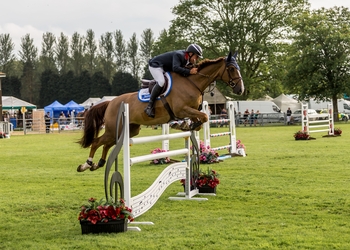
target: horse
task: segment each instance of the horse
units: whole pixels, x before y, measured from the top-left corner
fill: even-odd
[[[173,88],[165,99],[170,109],[169,111],[161,101],[157,100],[154,105],[155,111],[155,118],[148,117],[144,111],[147,104],[138,100],[138,92],[126,93],[117,97],[110,101],[106,101],[99,104],[95,105],[87,111],[84,117],[84,125],[83,136],[78,142],[84,149],[91,146],[89,156],[85,163],[78,166],[77,171],[82,172],[89,168],[92,171],[104,166],[109,149],[116,144],[116,118],[118,114],[119,106],[123,103],[129,103],[129,124],[130,138],[139,134],[141,125],[156,125],[166,123],[175,119],[189,119],[192,123],[189,128],[182,127],[181,130],[200,130],[202,124],[208,121],[208,115],[198,110],[202,100],[205,89],[215,80],[223,80],[233,91],[233,93],[240,95],[244,92],[244,86],[239,67],[236,60],[237,52],[233,55],[230,51],[227,57],[221,57],[213,60],[205,59],[198,63],[198,69],[197,74],[184,77],[171,71],[173,82]],[[93,160],[96,150],[103,145],[102,155],[97,165]],[[99,132],[104,124],[105,130],[103,135],[99,136]],[[118,136],[121,132],[122,126],[119,126]]]

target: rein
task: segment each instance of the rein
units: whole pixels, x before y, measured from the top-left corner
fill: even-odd
[[[200,90],[198,86],[189,78],[187,76],[187,78],[190,82],[191,83],[193,84],[202,95],[203,96],[205,92]],[[203,74],[198,72],[197,75],[199,75],[209,79],[208,82],[209,83],[208,86],[210,85],[210,76],[208,75]],[[208,93],[212,91],[212,90],[209,90]],[[215,88],[214,86],[213,90],[214,88]]]

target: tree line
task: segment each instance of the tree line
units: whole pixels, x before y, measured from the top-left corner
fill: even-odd
[[[150,47],[154,40],[152,31],[148,29],[142,33],[142,41],[138,43],[135,33],[127,43],[120,30],[103,34],[97,42],[93,30],[88,30],[84,36],[75,32],[70,39],[62,33],[57,38],[53,33],[47,32],[43,34],[40,54],[29,34],[21,38],[20,48],[17,57],[14,53],[14,44],[9,34],[0,34],[0,61],[1,69],[7,76],[3,81],[3,95],[9,95],[16,96],[42,107],[57,99],[64,103],[73,99],[77,102],[82,102],[91,96],[100,97],[107,95],[117,95],[138,90],[140,74],[144,72],[140,68],[145,66],[147,60],[150,56]]]
[[[325,9],[311,10],[308,0],[271,1],[249,0],[204,0],[199,2],[195,0],[180,1],[172,10],[174,17],[169,28],[163,30],[156,39],[151,29],[143,30],[140,43],[135,34],[126,42],[120,30],[103,34],[97,42],[93,30],[88,30],[85,35],[74,33],[70,40],[63,34],[56,38],[51,32],[43,34],[40,55],[28,33],[23,37],[18,57],[14,56],[13,45],[9,34],[0,34],[0,70],[8,75],[4,80],[3,92],[42,105],[50,103],[49,100],[57,99],[82,101],[90,97],[121,94],[124,88],[130,87],[126,92],[138,90],[139,78],[150,78],[147,68],[148,59],[160,53],[177,49],[184,49],[190,43],[196,42],[203,47],[205,58],[215,58],[226,55],[228,51],[238,51],[238,61],[246,88],[244,95],[235,99],[254,99],[267,95],[275,97],[283,93],[297,94],[301,100],[312,98],[318,98],[322,100],[339,98],[345,93],[350,93],[349,85],[350,13],[348,8],[340,7]],[[228,87],[219,82],[218,87],[227,96],[233,96]]]

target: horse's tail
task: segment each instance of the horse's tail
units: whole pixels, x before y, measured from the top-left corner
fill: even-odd
[[[84,132],[83,137],[77,142],[84,148],[86,148],[90,146],[95,138],[97,137],[101,128],[104,123],[104,115],[108,105],[110,101],[105,101],[92,107],[85,113],[84,118]]]

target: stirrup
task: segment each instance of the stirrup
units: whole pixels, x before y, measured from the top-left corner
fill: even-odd
[[[147,115],[149,117],[154,118],[155,116],[154,108],[152,107],[147,106],[145,110],[144,111]]]

